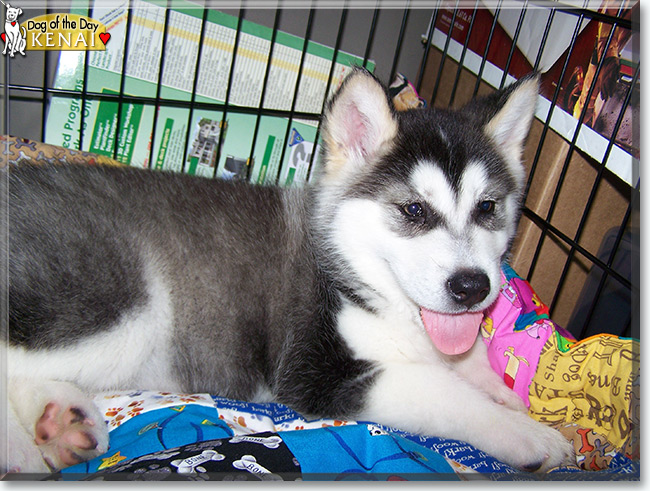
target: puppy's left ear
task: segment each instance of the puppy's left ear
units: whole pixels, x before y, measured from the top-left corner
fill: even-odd
[[[522,174],[523,170],[520,165],[526,139],[530,130],[534,115],[538,97],[540,80],[538,74],[533,74],[523,77],[513,84],[484,98],[469,103],[464,109],[479,116],[479,121],[483,126],[484,133],[492,140],[497,150],[509,165],[515,174]]]

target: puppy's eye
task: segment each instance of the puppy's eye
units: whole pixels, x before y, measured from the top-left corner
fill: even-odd
[[[410,217],[422,217],[424,213],[423,206],[419,203],[410,203],[403,206],[402,209],[403,213]]]
[[[481,213],[488,214],[494,212],[496,204],[494,201],[488,200],[483,200],[485,201],[481,201],[478,205],[478,209]]]

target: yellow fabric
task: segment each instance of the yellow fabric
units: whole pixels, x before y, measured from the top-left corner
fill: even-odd
[[[537,420],[554,426],[574,424],[589,429],[602,436],[618,449],[625,449],[627,453],[637,453],[632,448],[638,449],[640,372],[639,367],[640,343],[636,340],[605,334],[590,337],[581,341],[569,343],[557,332],[549,338],[542,351],[538,367],[530,387],[529,396],[531,405],[528,413]]]

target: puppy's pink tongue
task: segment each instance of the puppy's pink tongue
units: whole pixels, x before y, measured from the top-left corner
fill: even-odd
[[[469,350],[474,343],[477,337],[479,328],[483,318],[483,313],[447,314],[437,313],[421,307],[420,314],[425,327],[436,348],[442,352],[449,355],[461,354]]]

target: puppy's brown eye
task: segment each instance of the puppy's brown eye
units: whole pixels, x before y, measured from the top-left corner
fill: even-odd
[[[414,217],[421,217],[424,213],[424,209],[420,203],[410,203],[403,206],[402,210],[407,216]]]

